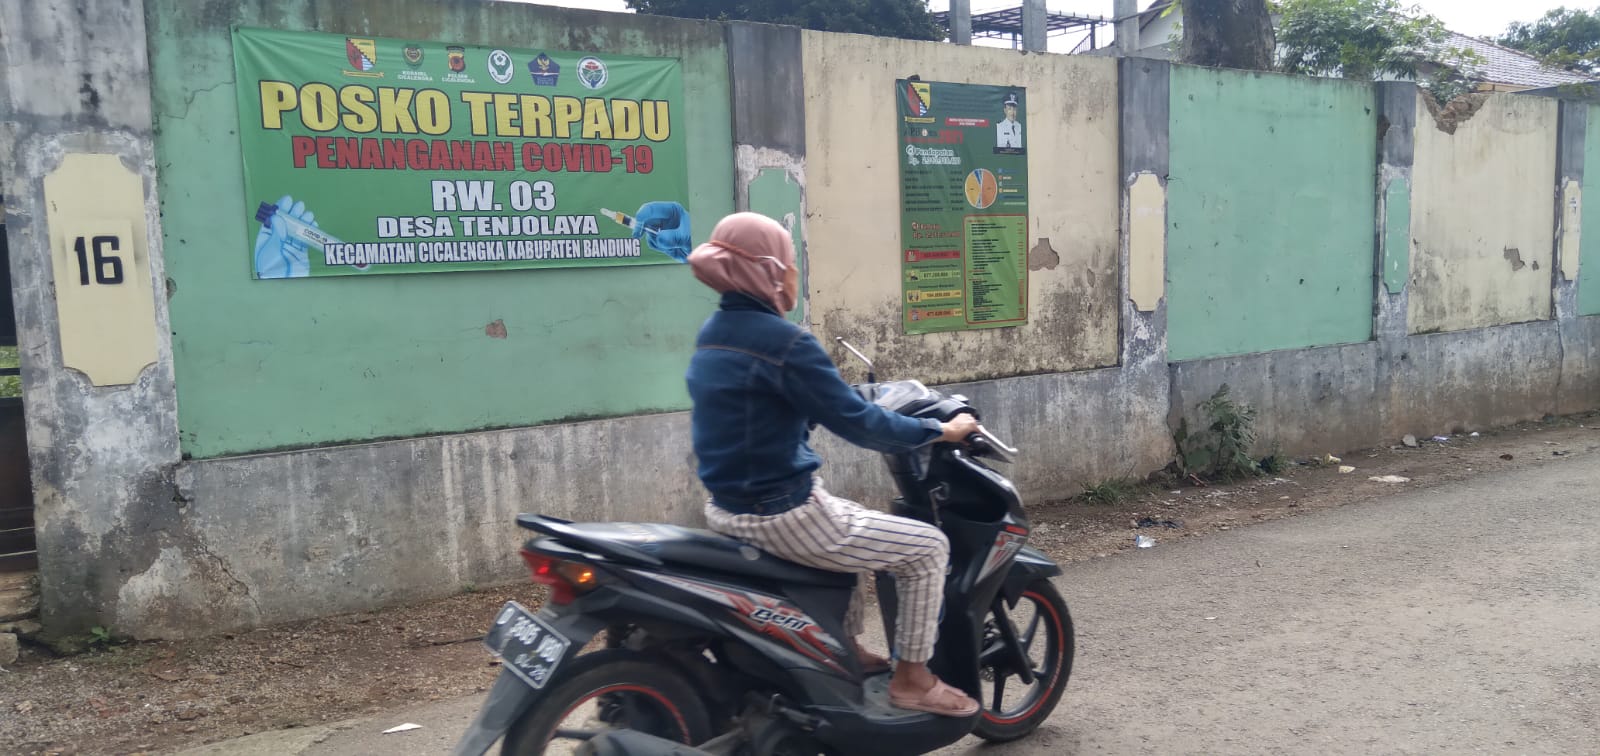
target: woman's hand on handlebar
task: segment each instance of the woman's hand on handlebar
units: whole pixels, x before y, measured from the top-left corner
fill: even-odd
[[[955,417],[951,421],[942,423],[942,435],[938,440],[949,443],[964,443],[969,436],[979,431],[979,424],[972,415],[964,413]]]

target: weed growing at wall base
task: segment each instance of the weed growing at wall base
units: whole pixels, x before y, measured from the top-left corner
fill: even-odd
[[[1130,498],[1135,490],[1135,486],[1128,481],[1113,479],[1094,484],[1083,484],[1083,491],[1078,498],[1085,503],[1101,505],[1116,505]]]
[[[1234,401],[1229,395],[1230,387],[1224,383],[1212,396],[1200,404],[1197,408],[1207,424],[1202,428],[1191,432],[1187,418],[1181,420],[1174,436],[1178,457],[1176,463],[1182,476],[1214,480],[1233,480],[1263,474],[1262,464],[1249,456],[1256,439],[1255,425],[1256,409],[1250,405]],[[1267,459],[1271,465],[1278,466],[1276,453]]]

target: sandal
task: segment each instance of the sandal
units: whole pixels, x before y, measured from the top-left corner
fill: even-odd
[[[890,691],[889,700],[891,705],[904,710],[929,713],[942,716],[965,717],[976,714],[980,708],[979,703],[941,680],[927,691],[916,697],[901,697]]]

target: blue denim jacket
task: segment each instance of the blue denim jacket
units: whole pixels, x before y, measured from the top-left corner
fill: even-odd
[[[842,378],[827,353],[812,335],[751,297],[731,292],[723,296],[721,307],[703,326],[685,379],[693,402],[692,435],[700,478],[717,505],[735,513],[777,514],[807,501],[821,460],[808,444],[813,420],[851,443],[882,453],[915,448],[935,441],[942,432],[937,420],[919,420],[887,411],[861,398]]]

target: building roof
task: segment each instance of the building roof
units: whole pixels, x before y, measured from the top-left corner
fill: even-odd
[[[1593,81],[1592,77],[1579,73],[1545,65],[1531,55],[1486,41],[1451,32],[1449,40],[1444,43],[1449,47],[1470,50],[1482,59],[1466,71],[1472,78],[1487,82],[1535,88]]]

